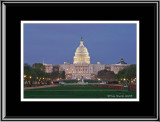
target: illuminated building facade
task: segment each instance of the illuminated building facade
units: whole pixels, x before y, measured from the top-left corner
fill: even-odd
[[[64,62],[64,64],[61,64],[60,67],[60,71],[63,71],[64,70],[66,74],[66,79],[82,79],[80,78],[87,79],[95,79],[96,74],[97,76],[98,71],[103,70],[105,69],[105,65],[101,64],[99,63],[101,62],[97,62],[97,64],[90,64],[90,58],[89,53],[86,47],[84,46],[83,41],[82,39],[81,39],[79,47],[76,49],[75,56],[73,58],[73,64]]]
[[[97,62],[97,64],[91,64],[90,62],[90,58],[89,53],[86,47],[84,46],[83,41],[81,38],[80,44],[76,50],[75,55],[73,58],[73,63],[70,63],[64,62],[64,64],[59,64],[59,71],[65,71],[66,79],[95,79],[97,74],[98,74],[98,71],[103,70],[114,71],[115,75],[116,74],[122,69],[130,65],[126,63],[125,63],[123,59],[122,59],[116,64],[104,65],[106,64],[100,64],[100,62]],[[51,73],[53,70],[53,65],[49,64],[44,64],[46,68],[46,72]]]

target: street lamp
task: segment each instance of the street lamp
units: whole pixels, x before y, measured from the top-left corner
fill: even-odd
[[[30,80],[32,77],[33,76],[29,76]],[[30,82],[31,84],[31,79]]]
[[[27,76],[28,75],[24,75],[24,83],[25,85],[25,80]]]

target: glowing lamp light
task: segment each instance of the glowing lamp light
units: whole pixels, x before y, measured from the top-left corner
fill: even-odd
[[[28,75],[24,75],[24,78],[28,77],[26,76]]]

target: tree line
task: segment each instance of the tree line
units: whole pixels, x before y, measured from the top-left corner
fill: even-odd
[[[101,78],[100,79],[108,82],[112,82],[116,83],[116,82],[118,83],[119,82],[123,84],[124,83],[128,84],[129,83],[136,78],[136,65],[131,65],[127,67],[126,67],[118,72],[118,74],[116,74],[112,71],[104,70],[99,71],[97,77],[97,78]]]
[[[45,70],[45,66],[41,63],[34,63],[31,67],[29,64],[25,63],[24,66],[24,82],[25,86],[34,86],[46,84],[51,84],[51,81],[59,80],[61,79],[65,79],[65,73],[64,71],[60,72],[58,71],[60,70],[54,70],[54,67],[52,73],[46,73]]]
[[[118,74],[115,75],[115,78],[122,83],[127,83],[127,84],[136,79],[136,65],[130,65],[130,66],[119,71]]]
[[[64,80],[65,78],[65,71],[59,71],[59,67],[54,65],[53,70],[51,73],[46,73],[45,70],[45,66],[41,63],[36,63],[31,66],[29,64],[25,63],[24,66],[24,84],[27,86],[33,86],[45,84],[51,84],[51,81],[57,81]],[[112,83],[110,82],[130,83],[131,83],[131,81],[135,80],[136,76],[136,65],[131,65],[119,71],[118,74],[116,74],[112,71],[104,70],[99,71],[97,75],[97,79],[100,80],[106,81]]]

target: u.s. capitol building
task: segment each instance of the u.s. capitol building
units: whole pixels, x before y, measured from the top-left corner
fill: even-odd
[[[79,47],[76,49],[75,56],[73,58],[73,63],[70,63],[64,62],[64,64],[60,64],[58,65],[59,69],[59,71],[65,71],[66,79],[82,79],[80,78],[87,79],[95,79],[97,74],[98,74],[98,71],[106,69],[107,70],[114,71],[115,74],[119,73],[117,72],[119,71],[125,67],[129,66],[129,64],[125,63],[122,58],[117,64],[104,65],[106,64],[100,64],[100,62],[97,62],[97,64],[91,64],[90,62],[90,58],[89,53],[86,47],[84,46],[83,41],[82,39],[81,39]],[[56,65],[50,64],[44,64],[45,68],[46,68],[46,72],[51,73],[53,68]]]

